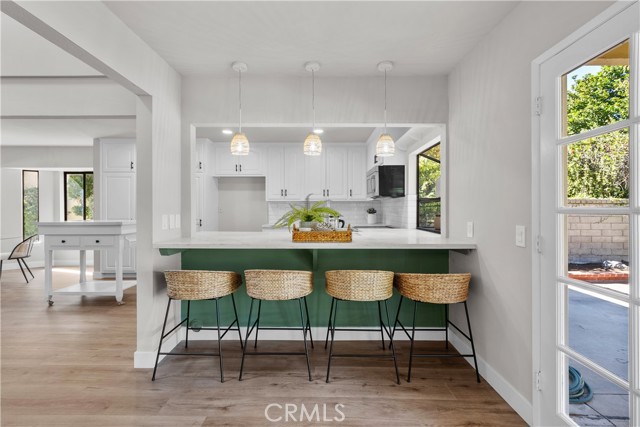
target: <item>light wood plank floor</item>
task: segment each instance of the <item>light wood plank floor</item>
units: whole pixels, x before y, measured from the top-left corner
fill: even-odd
[[[397,342],[403,384],[395,385],[391,361],[371,359],[334,359],[331,384],[324,383],[327,356],[319,337],[312,353],[313,382],[307,382],[304,356],[247,357],[243,382],[237,380],[241,354],[236,341],[224,341],[226,382],[219,383],[218,359],[172,356],[161,363],[156,382],[150,381],[151,370],[132,369],[132,357],[135,350],[135,288],[125,292],[125,306],[117,306],[113,297],[57,297],[52,308],[43,299],[43,269],[34,269],[36,280],[26,285],[19,271],[4,271],[1,286],[1,426],[248,426],[285,424],[285,410],[273,405],[268,413],[271,418],[283,417],[280,423],[267,421],[265,411],[268,404],[296,404],[297,410],[285,425],[310,425],[306,418],[300,423],[302,404],[310,413],[318,403],[320,424],[323,420],[325,406],[328,419],[339,418],[336,403],[345,417],[343,422],[328,421],[323,424],[365,426],[517,426],[526,424],[486,382],[476,383],[473,369],[461,359],[418,359],[414,365],[412,383],[406,383],[408,342]],[[362,347],[378,352],[379,342],[336,342],[336,351],[359,352]],[[300,342],[261,342],[258,348],[297,351],[302,347]],[[72,283],[79,277],[75,271],[56,271],[56,287]],[[194,351],[207,346],[213,349],[214,342],[194,342],[189,346]],[[420,348],[441,347],[442,343],[420,343]]]

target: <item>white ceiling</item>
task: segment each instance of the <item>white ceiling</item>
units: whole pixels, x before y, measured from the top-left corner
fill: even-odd
[[[91,67],[79,60],[3,13],[0,13],[0,50],[1,54],[0,69],[0,75],[5,76],[69,76],[102,75]]]
[[[12,119],[2,118],[1,138],[1,146],[91,146],[95,137],[135,137],[135,119],[58,119]]]
[[[284,2],[152,1],[106,1],[107,6],[136,33],[183,75],[222,75],[231,73],[230,64],[236,60],[247,62],[251,74],[304,74],[303,64],[311,59],[321,62],[322,67],[318,74],[330,76],[361,75],[378,75],[376,64],[382,60],[395,61],[394,75],[421,75],[446,74],[507,14],[517,5],[517,1],[436,1],[418,2],[376,1],[358,2],[335,1],[329,2]]]

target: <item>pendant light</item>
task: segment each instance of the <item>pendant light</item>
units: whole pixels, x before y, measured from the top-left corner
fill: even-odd
[[[393,67],[393,63],[389,61],[383,61],[378,64],[378,70],[384,73],[384,131],[379,138],[376,145],[376,155],[380,157],[387,157],[395,155],[395,146],[394,141],[390,134],[387,133],[387,71],[390,71]]]
[[[315,72],[319,70],[320,66],[319,62],[309,62],[305,64],[305,69],[312,73],[312,112],[313,118],[311,131],[304,140],[304,155],[317,156],[321,155],[322,149],[322,143],[320,138],[315,129]]]
[[[238,94],[239,116],[239,131],[234,134],[230,146],[231,155],[248,155],[250,150],[249,142],[246,136],[242,131],[242,85],[241,74],[247,71],[247,65],[242,62],[234,62],[232,65],[232,69],[238,73],[238,86],[239,90]]]

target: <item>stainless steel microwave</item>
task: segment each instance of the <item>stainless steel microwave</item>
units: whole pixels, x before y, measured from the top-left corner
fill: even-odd
[[[369,170],[367,174],[367,197],[375,198],[382,197],[405,197],[405,165],[383,165],[377,166]]]

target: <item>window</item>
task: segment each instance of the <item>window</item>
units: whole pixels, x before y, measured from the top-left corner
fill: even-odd
[[[440,219],[441,209],[440,184],[440,152],[441,144],[437,143],[417,155],[417,193],[418,197],[417,202],[417,228],[436,233],[441,233]]]
[[[23,219],[23,238],[25,239],[38,233],[39,209],[39,171],[23,170],[22,175],[22,197]]]
[[[65,189],[64,193],[65,207],[65,221],[74,221],[89,220],[93,219],[93,172],[65,172],[64,177]]]

